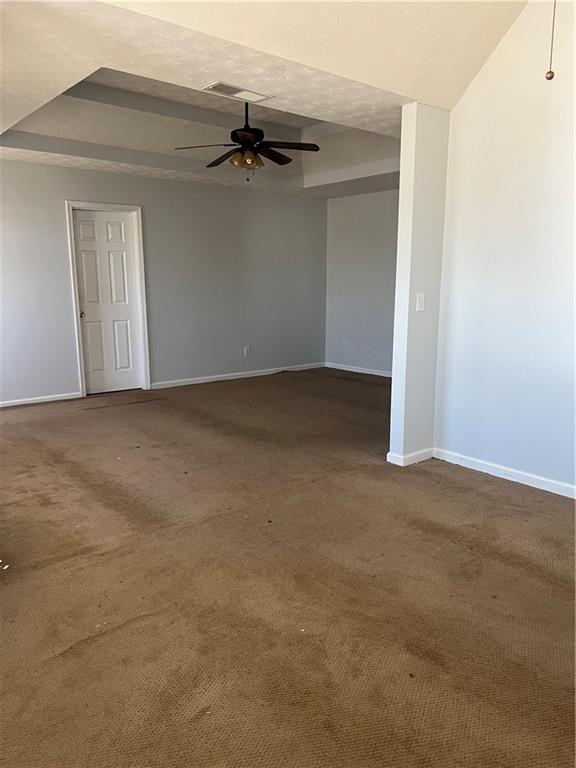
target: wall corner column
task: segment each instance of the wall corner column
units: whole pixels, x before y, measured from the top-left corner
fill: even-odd
[[[390,445],[387,461],[404,466],[433,457],[434,444],[434,420],[441,276],[442,265],[449,124],[450,112],[414,102],[403,107],[402,116],[397,257],[392,378]]]

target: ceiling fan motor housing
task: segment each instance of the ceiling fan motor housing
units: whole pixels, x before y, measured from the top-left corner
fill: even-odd
[[[264,139],[264,132],[258,128],[246,127],[244,128],[236,129],[231,132],[231,140],[236,143],[243,145],[251,145],[261,141]]]

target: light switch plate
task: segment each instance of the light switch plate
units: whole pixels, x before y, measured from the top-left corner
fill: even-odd
[[[416,294],[416,312],[420,312],[424,311],[425,305],[425,296],[424,292],[420,292]]]

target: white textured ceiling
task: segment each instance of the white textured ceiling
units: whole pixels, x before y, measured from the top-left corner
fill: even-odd
[[[98,168],[172,178],[179,173],[195,180],[205,180],[201,162],[183,160],[180,172],[164,144],[203,143],[206,127],[141,110],[127,116],[79,99],[82,115],[60,95],[85,78],[116,78],[115,85],[128,92],[151,95],[141,88],[161,89],[153,97],[187,104],[195,92],[219,80],[271,96],[261,109],[285,114],[277,118],[278,125],[314,130],[310,123],[330,123],[384,135],[384,145],[365,140],[366,148],[377,157],[388,156],[388,137],[399,137],[401,106],[415,99],[439,106],[452,106],[525,3],[331,3],[206,3],[184,2],[118,4],[94,2],[2,2],[2,131],[19,123],[17,131],[6,134],[6,152],[27,151],[35,163],[50,155],[51,162],[94,163]],[[298,186],[297,174],[269,172],[268,186]],[[358,144],[348,139],[347,152],[335,150],[332,155],[347,162],[361,162],[356,156]],[[224,183],[237,183],[227,168],[205,178]],[[330,166],[327,139],[320,165]],[[123,157],[135,143],[129,163]],[[63,151],[68,137],[71,152]],[[179,139],[183,129],[187,140]]]
[[[158,2],[134,0],[105,0],[111,4],[273,55],[317,70],[353,80],[414,100],[451,110],[526,3],[502,0],[451,2],[413,2],[409,1],[351,2]]]
[[[207,163],[227,150],[223,148],[210,148],[175,152],[174,147],[201,144],[230,143],[230,129],[210,124],[204,124],[121,108],[113,105],[63,95],[38,110],[15,126],[17,131],[127,149],[158,153],[181,158],[191,157]],[[295,173],[300,171],[300,163],[295,160],[289,166],[274,168],[280,173]]]
[[[133,84],[133,77],[107,70],[104,78],[89,78],[26,117],[0,138],[6,150],[18,151],[17,159],[23,159],[28,151],[30,162],[43,162],[50,156],[50,163],[184,181],[203,181],[213,179],[216,183],[237,184],[245,177],[227,164],[207,171],[205,165],[228,149],[219,146],[177,151],[173,147],[208,144],[227,144],[230,140],[230,129],[242,124],[243,103],[210,94],[207,100],[197,99],[197,93],[183,88],[178,88],[179,102],[169,101],[165,97],[173,91],[170,85],[145,80],[145,90],[118,90],[110,85]],[[294,159],[288,166],[279,166],[265,159],[265,166],[257,174],[258,188],[311,194],[309,187],[315,186],[315,194],[347,187],[351,180],[375,175],[382,177],[394,170],[387,161],[399,158],[399,140],[389,136],[303,119],[301,129],[269,122],[270,118],[285,114],[262,107],[257,113],[267,119],[264,123],[251,111],[251,124],[263,128],[268,139],[313,140],[320,142],[321,152],[315,153],[285,152]],[[208,104],[219,107],[225,105],[224,111],[205,108]],[[300,118],[296,115],[288,115],[292,124]],[[391,184],[389,176],[380,183]]]
[[[303,168],[305,174],[309,174],[329,171],[336,167],[349,167],[392,158],[400,158],[400,141],[395,138],[353,129],[348,129],[342,132],[325,136],[319,140],[321,151],[317,153],[307,153],[303,155]]]
[[[136,93],[238,116],[240,125],[243,120],[243,103],[237,100],[180,86],[109,69],[103,67],[84,81],[132,93]],[[272,109],[266,102],[261,105],[257,104],[250,104],[250,114],[254,121],[266,121],[272,123],[302,130],[318,123],[316,119]]]
[[[302,194],[306,192],[300,187],[295,185],[274,183],[269,181],[261,182],[262,177],[256,177],[247,183],[243,174],[238,173],[230,174],[223,174],[207,171],[203,174],[183,171],[171,170],[129,163],[74,156],[49,152],[45,152],[0,146],[0,159],[86,170],[143,176],[147,178],[186,182],[217,184],[228,186],[237,186],[247,190],[294,194]],[[321,190],[311,190],[310,196],[328,196],[321,194]]]
[[[239,187],[248,191],[311,196],[328,198],[362,194],[385,189],[393,189],[398,187],[398,171],[377,174],[361,179],[348,179],[307,188],[300,186],[301,180],[296,178],[290,183],[276,183],[257,174],[249,183],[240,173],[227,173],[228,169],[222,167],[218,173],[210,172],[202,173],[171,170],[136,164],[90,158],[0,146],[0,159],[83,170],[135,175],[148,178],[181,182],[205,183]]]
[[[197,90],[219,80],[273,96],[266,106],[310,118],[398,136],[401,105],[416,100],[450,109],[520,11],[524,3],[493,2],[275,3],[249,3],[141,2],[120,4],[92,2],[2,2],[2,99],[1,130],[5,130],[98,69],[104,67]]]
[[[266,105],[274,109],[300,115],[318,121],[325,121],[397,136],[399,132],[401,108],[410,98],[355,81],[141,14],[99,2],[82,2],[29,3],[2,3],[3,27],[2,130],[7,129],[66,90],[103,67],[198,90],[219,80],[271,96]]]

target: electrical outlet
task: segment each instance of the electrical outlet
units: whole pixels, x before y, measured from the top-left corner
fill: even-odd
[[[343,344],[343,348],[344,352],[349,352],[349,344],[348,342],[344,342]]]
[[[425,305],[425,294],[422,292],[420,292],[416,294],[416,312],[420,312],[424,311]]]
[[[243,352],[245,358],[252,356],[251,355],[251,346],[249,345],[245,346],[244,345]]]

